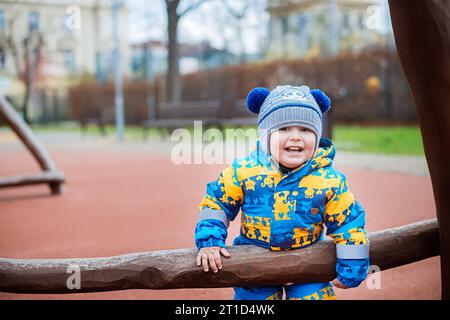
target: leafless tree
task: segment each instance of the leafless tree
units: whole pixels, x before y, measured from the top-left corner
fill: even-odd
[[[243,40],[242,29],[242,21],[248,11],[251,2],[250,0],[238,1],[241,5],[239,9],[236,5],[231,5],[228,0],[221,0],[230,15],[237,21],[237,38],[239,45],[240,63],[245,63],[245,52]]]
[[[42,34],[35,30],[31,31],[21,40],[14,39],[14,20],[12,19],[7,22],[7,28],[4,29],[2,34],[3,41],[7,48],[13,59],[16,72],[18,79],[24,83],[25,89],[24,98],[22,104],[22,109],[24,120],[28,123],[30,123],[28,108],[32,94],[33,87],[38,76],[42,58],[42,50],[44,43]]]
[[[165,0],[167,13],[168,43],[168,65],[166,81],[166,97],[167,101],[181,101],[181,87],[179,71],[179,53],[177,31],[179,22],[181,18],[190,12],[196,9],[207,0]]]

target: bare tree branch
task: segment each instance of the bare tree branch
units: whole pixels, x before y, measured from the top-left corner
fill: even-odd
[[[182,0],[165,0],[167,12],[168,50],[168,64],[166,80],[166,97],[167,101],[179,101],[181,98],[181,84],[179,74],[179,54],[177,30],[179,19],[191,11],[197,8],[207,0],[198,0],[190,5],[184,10],[178,13],[179,5]]]
[[[18,78],[22,80],[24,76],[24,70],[21,65],[19,56],[16,44],[14,42],[12,37],[13,33],[13,26],[14,20],[12,19],[8,22],[9,32],[5,32],[7,46],[9,49],[13,58],[14,64]]]
[[[205,0],[198,0],[197,2],[192,4],[188,7],[183,10],[183,11],[178,13],[179,18],[180,17],[186,15],[187,13],[196,9],[201,5],[207,1]]]
[[[241,9],[243,10],[238,11],[231,6],[227,0],[223,0],[223,2],[227,10],[234,18],[239,20],[243,18],[246,14],[247,10],[249,6],[249,2],[247,1],[245,2],[245,6]]]

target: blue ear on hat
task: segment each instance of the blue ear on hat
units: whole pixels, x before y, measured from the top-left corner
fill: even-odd
[[[322,112],[323,113],[327,112],[329,110],[331,102],[330,101],[329,97],[325,95],[325,93],[318,89],[312,89],[310,92],[316,101]]]
[[[270,93],[270,91],[266,88],[261,87],[257,87],[255,88],[254,88],[249,92],[247,96],[246,103],[247,109],[253,113],[258,114],[262,105],[264,102],[266,98]]]

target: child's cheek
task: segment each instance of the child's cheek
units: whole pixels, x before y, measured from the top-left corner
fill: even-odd
[[[280,159],[284,150],[284,149],[281,148],[282,144],[282,138],[277,131],[276,133],[272,134],[272,135],[270,139],[270,152],[272,156],[276,161],[280,162]]]

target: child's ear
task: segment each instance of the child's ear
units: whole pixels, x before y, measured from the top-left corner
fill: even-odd
[[[328,96],[322,91],[318,89],[312,89],[310,92],[316,101],[322,112],[322,113],[326,113],[330,108],[331,104],[331,102]]]
[[[260,87],[256,87],[249,92],[247,96],[246,103],[247,109],[253,113],[258,114],[262,105],[269,94],[271,92],[266,88]]]

